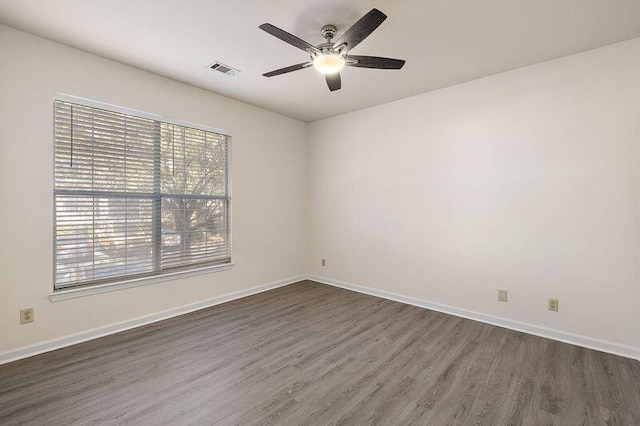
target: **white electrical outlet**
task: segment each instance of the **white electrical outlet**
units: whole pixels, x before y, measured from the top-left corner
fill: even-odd
[[[321,264],[322,266],[326,266],[326,261],[325,259],[321,259]]]
[[[507,296],[507,290],[499,289],[498,292],[498,301],[502,302],[506,302],[508,301]]]
[[[559,308],[559,303],[558,299],[551,299],[551,297],[548,301],[548,310],[556,312],[558,312]]]
[[[34,309],[32,308],[28,308],[20,310],[20,324],[25,324],[30,323],[34,321]]]

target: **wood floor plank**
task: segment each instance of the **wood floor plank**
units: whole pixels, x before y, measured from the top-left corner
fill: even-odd
[[[640,425],[640,362],[632,360],[308,281],[303,282],[131,330],[0,366],[0,425],[170,424],[205,425],[325,424],[544,425]]]

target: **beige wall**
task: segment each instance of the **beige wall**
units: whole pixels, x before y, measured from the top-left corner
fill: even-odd
[[[0,352],[126,320],[302,274],[302,260],[299,255],[304,246],[305,230],[304,224],[305,162],[306,124],[267,111],[4,27],[0,25],[0,203]],[[52,303],[48,297],[52,290],[52,173],[52,104],[56,91],[163,115],[169,117],[224,129],[232,132],[233,224],[233,254],[235,266],[233,270]],[[19,325],[18,309],[34,306],[36,320],[33,324]]]
[[[640,204],[638,198],[640,147],[640,39],[514,71],[318,122],[310,125],[136,69],[0,26],[0,242],[0,353],[306,273],[312,274],[536,325],[640,347]],[[229,130],[233,133],[233,270],[57,302],[47,299],[52,289],[52,100],[56,91]],[[29,306],[36,307],[36,322],[19,326],[18,309]],[[546,311],[546,298],[560,298],[560,313]],[[509,289],[509,304],[496,303],[496,288]],[[327,267],[320,267],[320,258],[327,258]]]
[[[307,272],[332,279],[554,329],[640,347],[640,70],[640,38],[630,41],[313,123],[310,127],[309,176],[309,252]],[[560,312],[549,312],[545,306],[549,297],[560,299]],[[498,287],[509,290],[509,303],[496,302]],[[320,267],[320,258],[327,258],[327,267]]]

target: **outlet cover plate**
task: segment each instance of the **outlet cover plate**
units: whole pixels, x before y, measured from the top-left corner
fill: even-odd
[[[34,321],[34,312],[33,308],[28,308],[20,310],[20,324],[25,324],[30,323]]]
[[[508,300],[507,294],[507,290],[499,289],[498,292],[498,301],[501,302],[507,302]]]

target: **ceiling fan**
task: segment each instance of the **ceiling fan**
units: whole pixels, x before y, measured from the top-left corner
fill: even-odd
[[[263,74],[267,78],[307,68],[312,66],[325,76],[330,91],[340,90],[341,86],[340,71],[346,66],[380,69],[401,69],[405,63],[404,60],[371,56],[349,55],[350,51],[372,33],[387,17],[384,13],[374,8],[361,18],[334,42],[330,41],[336,36],[337,28],[333,25],[322,26],[321,33],[327,42],[315,46],[269,23],[261,24],[259,28],[276,37],[310,54],[310,61],[293,65]]]

